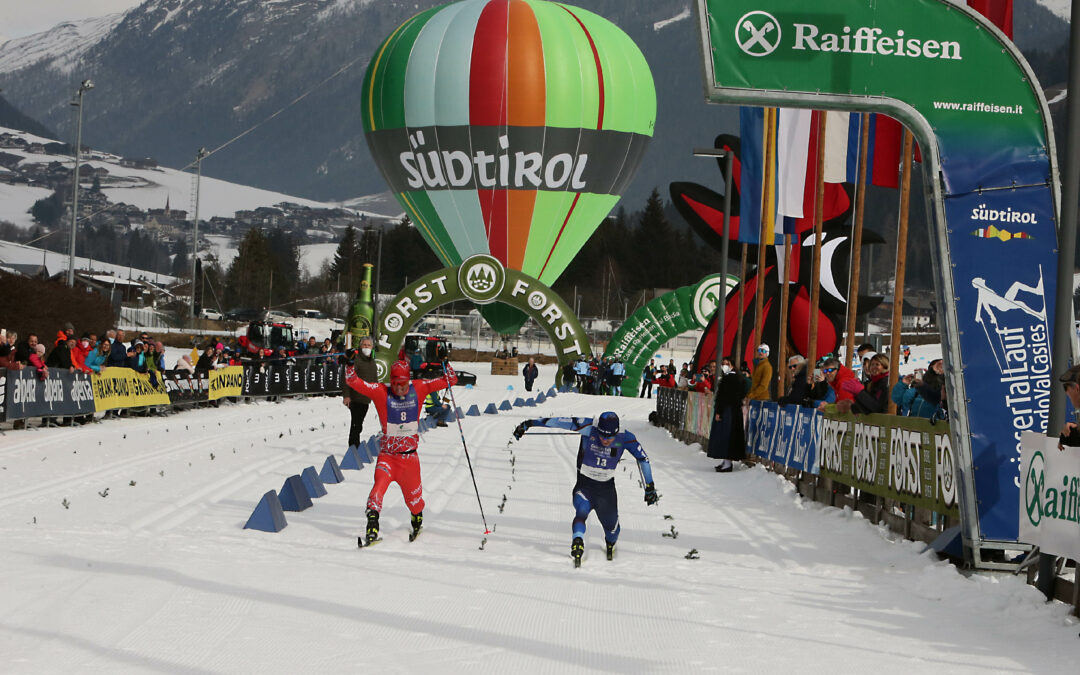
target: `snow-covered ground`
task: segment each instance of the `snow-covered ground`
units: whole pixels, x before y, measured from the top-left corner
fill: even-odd
[[[286,478],[343,451],[349,415],[335,397],[223,406],[160,418],[119,420],[86,427],[8,432],[0,438],[0,607],[0,648],[6,673],[436,672],[440,673],[851,672],[1074,672],[1080,656],[1076,622],[1061,604],[1046,605],[1037,591],[1011,575],[968,576],[851,513],[801,501],[785,481],[758,468],[720,475],[697,446],[685,446],[644,421],[654,401],[564,394],[533,408],[463,419],[463,429],[490,533],[486,538],[458,427],[431,430],[421,442],[426,505],[424,535],[408,543],[408,515],[395,485],[388,491],[382,519],[384,542],[366,551],[355,548],[373,467],[349,472],[307,511],[287,514],[288,527],[276,534],[241,529],[263,492],[279,489]],[[606,408],[616,409],[650,454],[661,503],[645,506],[636,470],[628,459],[618,473],[622,531],[614,562],[605,561],[600,527],[590,518],[585,562],[575,571],[568,556],[576,439],[535,430],[508,448],[511,431],[524,416],[594,414]],[[523,394],[521,378],[489,376],[483,364],[460,364],[480,375],[476,389],[454,389],[459,406],[497,402]],[[543,366],[540,382],[551,383],[552,367]],[[370,415],[364,437],[377,428]]]

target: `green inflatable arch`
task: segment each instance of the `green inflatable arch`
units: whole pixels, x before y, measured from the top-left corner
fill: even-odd
[[[722,282],[720,273],[706,277],[697,283],[683,287],[657,297],[636,311],[613,335],[603,356],[617,358],[625,364],[626,373],[623,380],[622,397],[636,397],[640,388],[642,372],[649,360],[664,343],[688,331],[705,328],[718,306]],[[728,275],[727,292],[738,284],[738,277]]]
[[[556,375],[555,386],[562,385],[562,366],[583,356],[592,356],[588,338],[571,308],[558,294],[538,280],[517,270],[506,268],[494,257],[484,254],[468,257],[461,265],[442,269],[423,277],[401,291],[382,313],[376,329],[376,364],[380,381],[387,381],[390,365],[396,360],[408,331],[420,318],[442,305],[461,300],[467,300],[482,306],[498,302],[522,311],[543,327],[555,346],[560,366]]]

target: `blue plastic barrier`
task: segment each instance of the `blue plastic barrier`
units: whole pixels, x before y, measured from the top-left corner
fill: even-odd
[[[301,479],[308,496],[313,499],[322,497],[327,494],[325,487],[316,472],[314,466],[309,466],[304,469],[301,474]]]
[[[299,475],[293,475],[286,479],[279,493],[279,499],[283,510],[288,511],[302,511],[312,506],[312,502],[301,478]]]
[[[278,495],[273,491],[268,491],[261,499],[244,526],[244,529],[253,529],[268,532],[279,532],[288,525]]]
[[[498,407],[499,410],[508,411],[512,410],[512,406],[508,400],[504,400]]]
[[[344,470],[360,470],[363,466],[363,462],[357,446],[351,446],[344,455],[341,463],[340,468]]]
[[[498,410],[493,402],[488,404],[484,411],[485,414],[498,414]]]
[[[325,484],[336,484],[344,481],[344,477],[338,464],[336,458],[332,455],[328,455],[319,474],[320,480]]]
[[[466,414],[468,416],[480,416],[481,414],[477,405],[473,404],[469,409]]]

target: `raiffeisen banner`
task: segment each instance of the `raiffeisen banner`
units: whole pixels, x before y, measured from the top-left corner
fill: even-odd
[[[1056,274],[1058,180],[1045,100],[1031,70],[1008,39],[989,22],[965,6],[941,0],[833,0],[828,3],[807,3],[800,0],[698,0],[708,100],[722,103],[881,112],[901,120],[914,134],[922,151],[931,202],[933,251],[941,277],[937,283],[954,447],[962,468],[961,501],[965,537],[974,541],[1015,541],[1018,532],[1020,435],[1024,430],[1045,431],[1051,382],[1050,343]]]

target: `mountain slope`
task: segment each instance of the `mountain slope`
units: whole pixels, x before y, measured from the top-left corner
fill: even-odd
[[[267,118],[348,64],[353,64],[272,120],[203,163],[207,175],[318,199],[334,199],[384,191],[386,186],[370,158],[356,111],[363,74],[377,45],[409,16],[437,2],[310,0],[267,2],[260,0],[150,0],[123,15],[110,32],[82,53],[79,67],[70,69],[58,54],[13,71],[9,60],[0,59],[0,85],[29,112],[66,133],[72,127],[67,99],[80,80],[91,77],[97,86],[86,98],[83,136],[91,144],[121,154],[152,155],[164,163],[180,167],[193,159],[198,147],[214,148]],[[695,22],[682,20],[654,29],[654,24],[683,15],[690,5],[686,0],[660,0],[644,5],[605,0],[584,0],[576,3],[612,19],[635,38],[652,66],[661,104],[654,145],[629,193],[642,202],[653,186],[663,187],[675,175],[710,180],[716,171],[707,162],[690,160],[692,146],[710,145],[723,120],[734,121],[733,111],[704,104]]]
[[[255,127],[251,132],[202,164],[207,175],[315,199],[340,199],[385,191],[385,185],[368,152],[357,112],[363,75],[372,54],[384,38],[409,17],[442,0],[148,0],[136,8],[86,26],[68,26],[0,46],[0,86],[29,114],[58,129],[69,142],[74,134],[68,99],[83,78],[92,77],[97,87],[87,95],[84,111],[84,138],[93,145],[124,155],[152,155],[167,165],[182,166],[191,161],[200,147],[214,148]],[[659,103],[655,137],[636,178],[624,195],[631,208],[643,202],[653,186],[663,190],[671,180],[693,180],[709,185],[719,180],[713,163],[691,157],[692,148],[711,145],[715,134],[736,130],[736,109],[703,103],[700,39],[690,0],[656,0],[646,3],[617,0],[572,0],[574,4],[604,15],[625,30],[642,49],[653,71]],[[1015,10],[1017,45],[1035,55],[1040,82],[1050,86],[1057,78],[1054,53],[1067,39],[1068,24],[1061,18],[1062,0],[1017,0]]]

